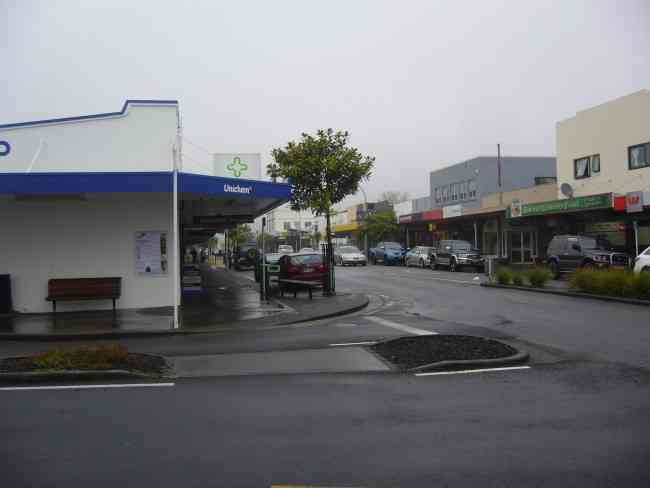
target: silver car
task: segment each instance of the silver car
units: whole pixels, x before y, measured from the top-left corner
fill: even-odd
[[[360,265],[364,266],[368,263],[366,257],[356,246],[342,246],[335,249],[334,254],[334,264],[343,266],[348,265]]]
[[[407,253],[405,257],[405,266],[417,266],[422,268],[430,266],[430,256],[432,249],[431,247],[423,246],[416,246]]]

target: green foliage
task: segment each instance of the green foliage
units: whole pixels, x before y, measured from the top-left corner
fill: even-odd
[[[253,232],[248,225],[244,224],[239,224],[233,229],[229,230],[229,238],[234,246],[236,247],[245,243],[253,240],[254,237]]]
[[[367,233],[369,240],[375,242],[395,239],[399,234],[399,225],[394,212],[392,209],[387,212],[372,214],[368,215],[359,229],[361,237]]]
[[[508,285],[512,282],[513,278],[513,272],[508,268],[501,268],[497,270],[496,275],[496,279],[499,284],[504,285]]]
[[[35,368],[39,369],[58,370],[85,370],[90,369],[94,370],[111,369],[119,367],[124,368],[127,362],[128,352],[124,346],[118,345],[108,345],[106,346],[88,346],[70,350],[65,350],[57,349],[50,351],[40,353],[32,358],[32,362]]]
[[[272,151],[274,163],[267,165],[267,171],[271,177],[288,179],[291,183],[293,192],[291,202],[293,210],[310,209],[317,215],[329,214],[333,205],[339,203],[347,196],[357,192],[360,182],[369,178],[375,161],[375,157],[363,156],[357,149],[348,146],[349,133],[329,129],[318,131],[315,136],[303,133],[300,142],[290,142],[283,148],[277,148]]]
[[[611,296],[645,299],[650,300],[650,274],[645,273],[637,274],[628,271],[618,270],[606,270],[580,269],[573,273],[569,278],[569,285],[571,289],[588,293]]]
[[[524,284],[524,275],[521,273],[514,273],[512,277],[512,283],[516,286],[523,286]]]
[[[542,267],[535,267],[530,269],[526,274],[528,280],[533,287],[544,288],[547,282],[553,278],[553,275],[550,270]]]

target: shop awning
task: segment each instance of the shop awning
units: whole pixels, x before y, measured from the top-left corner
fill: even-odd
[[[92,172],[81,173],[75,172],[67,172],[63,173],[0,173],[0,194],[33,195],[50,195],[119,192],[139,192],[144,193],[172,191],[172,174],[165,172]]]

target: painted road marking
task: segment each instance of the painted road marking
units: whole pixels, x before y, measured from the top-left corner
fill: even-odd
[[[417,335],[437,335],[437,332],[421,329],[416,328],[404,325],[384,319],[379,317],[373,316],[366,316],[366,319],[373,321],[381,325],[395,329],[412,334]]]
[[[531,366],[516,366],[514,367],[488,368],[484,369],[465,370],[455,371],[429,372],[431,373],[416,373],[415,376],[427,376],[444,375],[465,374],[485,372],[503,371],[518,370],[531,369]]]
[[[448,282],[464,284],[473,285],[480,285],[480,282],[470,281],[458,280],[442,278],[437,278],[433,277],[435,278],[431,278],[432,280]]]
[[[359,325],[355,323],[337,323],[339,324],[334,324],[335,327],[356,327]]]
[[[71,385],[49,386],[19,387],[4,387],[0,388],[0,391],[11,391],[34,390],[66,390],[89,389],[112,388],[130,388],[153,387],[168,387],[175,386],[175,383],[132,383],[130,384],[114,384],[92,385]]]
[[[376,344],[376,341],[363,341],[365,342],[360,342],[342,343],[328,344],[333,347],[340,346],[345,346],[364,345],[369,345]]]

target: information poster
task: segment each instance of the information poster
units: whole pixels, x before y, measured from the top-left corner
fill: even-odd
[[[167,232],[147,231],[145,232],[137,232],[135,236],[136,248],[136,273],[148,275],[161,275],[167,273]]]

